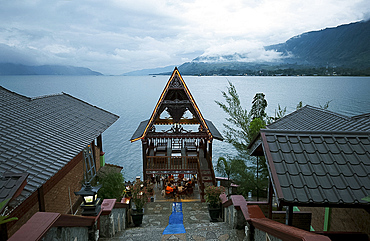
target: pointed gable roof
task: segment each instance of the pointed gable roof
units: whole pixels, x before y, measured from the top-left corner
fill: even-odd
[[[211,121],[204,119],[195,101],[183,79],[178,69],[175,66],[175,68],[161,95],[155,108],[149,120],[141,122],[131,139],[131,142],[144,138],[153,125],[178,124],[199,124],[201,128],[206,131],[210,139],[214,138],[222,140],[222,136],[214,126]],[[161,119],[161,114],[166,110],[171,117],[168,119]],[[182,117],[186,111],[190,111],[193,116],[191,119]]]

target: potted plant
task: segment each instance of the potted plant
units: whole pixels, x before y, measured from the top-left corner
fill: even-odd
[[[208,208],[211,219],[211,221],[217,221],[218,217],[219,217],[221,212],[220,201],[220,195],[225,192],[225,188],[222,186],[217,186],[219,187],[214,186],[210,186],[205,188],[205,195],[206,201],[208,204]]]
[[[131,199],[135,206],[135,210],[132,210],[131,215],[135,226],[137,226],[141,225],[143,216],[143,208],[144,206],[148,201],[149,194],[147,190],[147,187],[145,187],[143,182],[141,181],[136,181],[134,185],[130,188],[131,190],[132,195]]]

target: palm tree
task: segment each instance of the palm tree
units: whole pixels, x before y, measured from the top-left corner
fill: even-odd
[[[218,172],[223,176],[227,176],[228,181],[227,184],[228,192],[228,196],[230,196],[230,187],[231,185],[230,176],[232,173],[232,161],[228,156],[228,160],[225,159],[227,158],[221,157],[220,156],[217,162],[216,169],[217,173]]]

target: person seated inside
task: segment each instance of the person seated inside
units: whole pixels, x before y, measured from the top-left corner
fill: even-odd
[[[178,178],[181,182],[184,178],[184,174],[179,174],[178,177]]]
[[[172,195],[174,193],[174,189],[171,187],[171,183],[169,183],[166,188],[166,195]]]
[[[174,177],[171,173],[171,175],[169,175],[169,181],[174,181]]]

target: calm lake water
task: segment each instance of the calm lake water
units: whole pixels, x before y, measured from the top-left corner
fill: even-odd
[[[123,166],[126,180],[133,180],[136,175],[142,176],[141,141],[130,143],[129,140],[141,121],[149,119],[156,104],[170,76],[159,76],[155,77],[147,76],[0,76],[0,85],[14,92],[30,97],[54,94],[64,92],[82,100],[116,114],[120,116],[119,120],[103,133],[103,147],[106,154],[106,162]],[[244,107],[249,110],[255,93],[261,92],[265,93],[268,104],[267,110],[268,114],[273,116],[278,104],[287,108],[287,113],[294,111],[299,101],[303,101],[303,105],[309,104],[315,106],[323,105],[330,100],[329,110],[349,116],[361,114],[370,112],[370,77],[238,77],[234,76],[226,77],[217,76],[207,77],[183,76],[183,77],[204,117],[212,121],[221,133],[226,116],[214,101],[217,100],[223,102],[221,91],[226,91],[230,80],[236,87]],[[226,143],[215,140],[213,148],[213,158],[214,162],[221,156],[234,153],[233,148]]]

